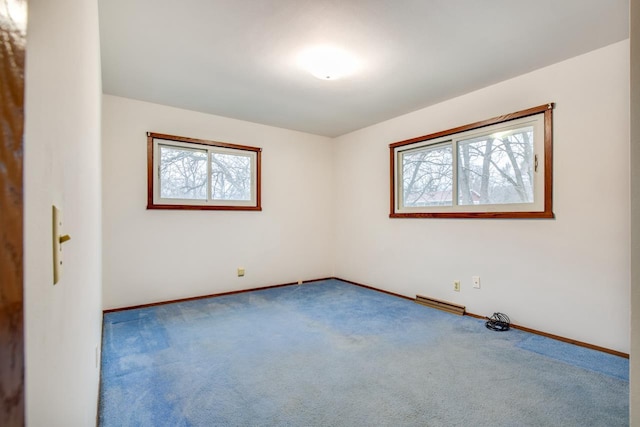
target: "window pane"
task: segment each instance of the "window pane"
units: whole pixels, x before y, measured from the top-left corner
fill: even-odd
[[[207,174],[207,152],[204,150],[195,150],[176,147],[160,146],[160,197],[162,198],[206,200]]]
[[[403,201],[404,207],[438,206],[451,206],[453,185],[452,149],[451,144],[407,152],[402,155]]]
[[[247,201],[251,201],[251,183],[252,185],[251,175],[252,169],[250,156],[218,153],[211,153],[211,195],[213,200],[226,200]]]
[[[534,180],[533,159],[533,126],[527,126],[522,128],[496,133],[458,142],[458,204],[465,205],[529,203],[534,201],[533,184]]]

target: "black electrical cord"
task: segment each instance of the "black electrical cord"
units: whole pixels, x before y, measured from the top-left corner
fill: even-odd
[[[502,313],[496,312],[489,319],[488,317],[485,325],[488,329],[496,331],[508,331],[510,328],[510,320],[507,315]]]

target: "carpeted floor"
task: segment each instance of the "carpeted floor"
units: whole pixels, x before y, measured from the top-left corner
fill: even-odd
[[[406,300],[334,280],[105,314],[99,420],[101,426],[538,426],[628,426],[628,360],[518,331],[498,332],[488,331],[481,320],[448,314]]]

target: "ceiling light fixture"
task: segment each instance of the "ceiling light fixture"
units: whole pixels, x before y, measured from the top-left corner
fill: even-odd
[[[356,59],[345,50],[331,46],[324,45],[309,48],[300,53],[298,57],[298,65],[309,72],[318,79],[325,80],[335,80],[349,75],[355,72],[358,67],[358,63]]]

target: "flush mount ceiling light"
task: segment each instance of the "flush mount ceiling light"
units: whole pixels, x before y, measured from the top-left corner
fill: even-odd
[[[309,72],[318,79],[327,80],[335,80],[349,75],[356,71],[358,64],[354,57],[344,50],[336,47],[323,45],[309,48],[300,53],[298,57],[298,65]]]

